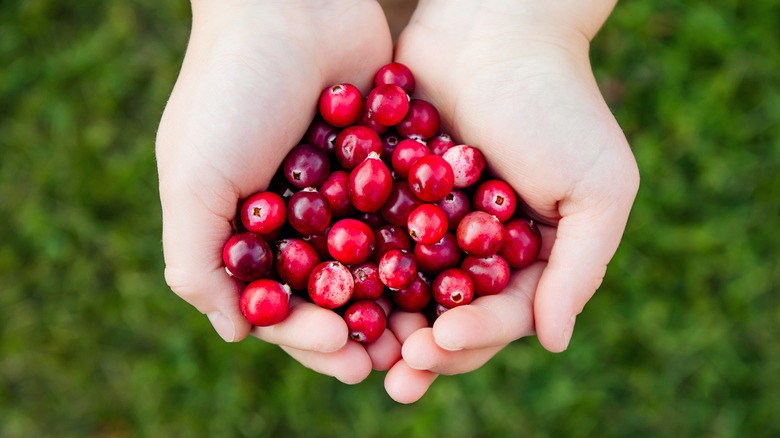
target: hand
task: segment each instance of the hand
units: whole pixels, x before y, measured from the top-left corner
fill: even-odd
[[[464,373],[478,368],[510,341],[535,333],[543,346],[554,353],[567,349],[576,317],[601,283],[608,264],[619,243],[639,184],[637,166],[622,132],[600,94],[588,61],[588,43],[607,16],[613,2],[562,2],[561,7],[533,2],[495,0],[482,2],[422,0],[396,47],[396,60],[409,66],[415,75],[421,96],[438,107],[447,131],[462,142],[481,148],[494,173],[515,187],[532,216],[542,223],[545,247],[537,264],[515,274],[507,290],[498,296],[479,298],[470,306],[450,310],[440,317],[432,328],[415,327],[413,322],[393,320],[394,329],[402,340],[404,372],[388,373],[386,384],[389,393],[400,401],[413,401],[422,396],[437,374]],[[588,8],[604,13],[599,21]],[[399,381],[418,382],[413,388]]]
[[[157,141],[157,155],[163,218],[163,242],[166,280],[173,291],[208,316],[218,333],[227,341],[239,341],[249,334],[278,345],[306,366],[349,383],[362,381],[373,368],[386,369],[400,357],[400,345],[390,332],[368,350],[348,339],[345,322],[335,313],[294,298],[288,319],[274,327],[252,329],[238,309],[241,284],[225,274],[220,251],[232,232],[231,225],[239,199],[266,188],[279,164],[303,135],[315,112],[315,104],[323,88],[338,82],[351,82],[366,92],[377,69],[392,59],[392,42],[382,10],[374,1],[251,1],[228,5],[218,1],[194,0],[193,5],[193,30],[181,72],[160,124]]]

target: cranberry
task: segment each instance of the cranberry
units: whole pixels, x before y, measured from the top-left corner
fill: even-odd
[[[455,146],[455,143],[449,135],[445,133],[440,133],[428,141],[427,145],[432,153],[438,155],[443,155],[446,151]]]
[[[447,216],[443,210],[434,204],[423,204],[413,210],[409,215],[407,228],[410,236],[419,244],[434,244],[443,238],[447,232],[448,228]]]
[[[472,301],[474,294],[474,285],[472,280],[466,272],[457,268],[450,268],[440,273],[434,280],[431,288],[433,297],[436,302],[448,309],[463,305],[468,304]]]
[[[443,198],[453,189],[454,179],[453,171],[449,164],[440,156],[430,154],[418,159],[411,167],[409,171],[408,183],[417,197],[426,202],[436,202]]]
[[[399,289],[407,287],[412,283],[417,274],[416,260],[412,254],[406,251],[397,249],[393,249],[385,253],[381,258],[378,265],[380,280],[388,287],[395,289]]]
[[[505,241],[499,253],[507,262],[509,266],[515,269],[522,269],[534,262],[538,257],[541,246],[541,234],[539,229],[535,223],[529,219],[518,218],[509,221],[504,226],[506,233]]]
[[[432,104],[426,101],[418,99],[412,99],[409,103],[409,108],[407,113],[403,120],[396,125],[397,132],[407,138],[416,138],[426,140],[432,137],[438,133],[440,124],[440,117],[438,112]]]
[[[351,126],[341,131],[336,140],[336,149],[335,149],[337,160],[344,169],[351,170],[366,159],[371,152],[382,154],[382,142],[378,134],[369,128],[362,126]]]
[[[506,261],[498,254],[484,258],[479,258],[467,256],[462,263],[461,267],[471,278],[474,284],[474,292],[476,296],[494,295],[499,293],[508,285],[510,273],[510,268]]]
[[[393,151],[391,158],[391,164],[395,172],[399,179],[407,179],[411,166],[419,159],[431,153],[428,147],[421,141],[410,139],[405,139],[400,141]]]
[[[387,224],[387,223],[384,219],[379,212],[367,213],[369,212],[360,212],[353,217],[368,225],[372,230],[376,230]]]
[[[379,157],[378,153],[372,152],[365,160],[351,171],[349,181],[349,196],[350,200],[356,209],[362,212],[373,213],[379,211],[390,195],[392,188],[392,177],[389,170]]]
[[[517,199],[514,191],[508,183],[500,180],[488,180],[478,186],[473,197],[473,208],[496,216],[502,223],[508,221],[514,214],[517,204]]]
[[[456,237],[451,233],[446,233],[438,242],[429,245],[423,244],[417,244],[414,249],[414,253],[417,263],[418,269],[426,273],[435,274],[449,268],[457,266],[461,256],[461,250],[457,243]]]
[[[331,216],[331,210],[324,196],[315,189],[311,188],[307,188],[294,194],[289,201],[287,214],[290,225],[298,232],[304,235],[321,233],[326,229],[330,222]]]
[[[397,181],[393,184],[391,192],[388,198],[381,208],[381,213],[384,219],[391,224],[401,226],[407,226],[409,214],[416,208],[424,203],[413,192],[410,186],[404,181]]]
[[[371,258],[377,263],[385,253],[393,249],[399,249],[409,251],[411,250],[411,243],[408,234],[400,227],[396,225],[386,225],[375,230],[375,249]]]
[[[329,225],[323,232],[314,234],[309,234],[305,235],[299,233],[299,237],[313,247],[319,256],[321,260],[330,259],[331,257],[328,249],[327,242],[327,237],[329,233],[331,227]]]
[[[365,109],[356,123],[360,126],[368,128],[375,132],[379,135],[383,134],[389,130],[389,126],[383,125],[376,120],[370,117],[369,109]]]
[[[286,178],[292,185],[299,189],[307,187],[318,187],[323,183],[330,173],[330,162],[325,152],[312,145],[302,144],[293,148],[286,157],[283,163],[283,171]]]
[[[350,299],[353,293],[354,283],[352,275],[346,266],[336,261],[329,261],[321,263],[315,267],[309,277],[308,284],[308,293],[313,302],[321,307],[329,309],[334,309],[345,305]]]
[[[367,260],[373,252],[375,244],[374,232],[368,225],[356,219],[346,218],[338,221],[332,225],[327,240],[329,252],[334,259],[340,262],[348,265],[361,263]]]
[[[479,211],[474,211],[465,216],[459,225],[456,234],[458,245],[469,255],[476,257],[488,257],[498,252],[503,245],[505,233],[504,227],[496,217],[487,213]]]
[[[330,87],[324,90],[319,99],[318,105],[319,113],[326,122],[335,127],[345,127],[353,124],[359,117],[363,108],[363,98],[361,93],[358,88],[351,84],[345,83],[341,83]]]
[[[241,221],[246,230],[261,234],[268,234],[280,229],[284,225],[286,218],[286,207],[282,197],[272,192],[265,191],[256,193],[252,195],[243,202],[240,213]]]
[[[354,213],[354,208],[349,200],[348,189],[349,173],[343,170],[336,170],[330,174],[320,187],[319,191],[325,198],[331,210],[332,217],[341,218],[349,216]]]
[[[403,119],[409,108],[409,98],[406,92],[401,87],[391,84],[383,84],[375,87],[369,94],[366,100],[366,105],[369,118],[376,120],[380,125],[389,126],[395,125]]]
[[[316,117],[310,125],[303,137],[302,142],[310,144],[318,148],[330,156],[335,153],[335,142],[339,132],[338,128],[330,125],[320,117]]]
[[[373,300],[361,300],[355,302],[348,307],[344,314],[344,319],[347,325],[350,338],[356,341],[367,344],[376,341],[384,332],[386,328],[386,316],[381,306]]]
[[[267,279],[261,279],[252,282],[247,285],[240,297],[239,304],[240,310],[249,323],[255,326],[268,326],[273,325],[282,321],[286,318],[289,312],[290,288],[275,281]]]
[[[305,290],[308,282],[308,278],[314,267],[320,263],[320,257],[314,247],[302,239],[291,238],[281,240],[277,243],[276,266],[277,272],[281,280],[295,290]]]
[[[384,134],[380,137],[383,145],[382,158],[389,166],[392,162],[392,155],[395,149],[402,139],[394,130],[389,130]]]
[[[420,312],[427,306],[431,299],[431,290],[429,282],[425,278],[422,273],[418,273],[417,277],[413,281],[408,287],[400,289],[392,289],[391,294],[392,300],[401,311],[410,312]]]
[[[449,230],[455,230],[461,221],[471,210],[471,208],[468,196],[463,191],[456,189],[454,189],[440,200],[436,202],[436,205],[440,207],[445,213],[447,215]]]
[[[298,192],[297,188],[290,184],[284,176],[280,174],[280,175],[274,177],[272,180],[268,190],[278,195],[287,203],[294,193]]]
[[[256,280],[267,276],[272,268],[273,260],[273,255],[269,245],[257,234],[250,232],[243,232],[232,236],[224,245],[222,255],[225,266],[228,273],[239,280],[247,282]]]
[[[451,166],[454,173],[455,180],[454,185],[457,188],[465,188],[477,182],[481,177],[486,165],[483,154],[477,149],[468,145],[459,145],[451,148],[445,152],[442,156]]]
[[[400,63],[395,62],[382,66],[376,73],[374,79],[374,87],[384,84],[393,84],[401,87],[408,95],[412,95],[415,89],[415,80],[411,71],[408,67]]]
[[[353,276],[354,282],[353,300],[359,300],[363,299],[376,300],[380,298],[384,292],[385,288],[379,277],[378,268],[376,264],[371,262],[366,262],[351,267],[350,270]]]

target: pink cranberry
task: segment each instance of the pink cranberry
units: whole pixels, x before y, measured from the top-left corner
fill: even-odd
[[[425,244],[429,245],[434,244],[442,239],[447,232],[448,228],[447,216],[443,210],[434,204],[423,204],[413,210],[409,215],[407,228],[409,233],[413,240],[419,244]]]
[[[365,299],[372,300],[376,300],[380,298],[384,292],[385,288],[379,277],[378,267],[375,263],[369,262],[365,262],[360,264],[352,266],[350,270],[353,276],[354,282],[354,289],[352,299],[357,300]]]
[[[354,285],[354,281],[352,275],[346,266],[336,261],[328,261],[321,263],[315,267],[309,277],[308,284],[308,293],[313,302],[321,307],[329,309],[334,309],[345,305],[350,299],[353,293]]]
[[[349,181],[349,196],[350,200],[356,209],[362,212],[373,213],[379,211],[390,195],[392,188],[392,177],[388,168],[381,160],[378,153],[372,152],[365,160],[352,170]]]
[[[449,164],[440,156],[430,154],[418,159],[411,167],[409,171],[408,183],[415,195],[422,200],[428,202],[436,202],[443,198],[453,190],[454,178],[453,171]]]
[[[351,84],[345,83],[341,83],[330,87],[324,90],[319,99],[318,105],[319,113],[326,122],[335,127],[345,127],[351,125],[360,117],[363,106],[363,97],[358,88]]]
[[[416,208],[424,203],[413,192],[410,186],[404,181],[397,181],[393,184],[391,192],[387,199],[381,208],[381,213],[384,219],[391,224],[401,226],[407,226],[409,214]]]
[[[315,117],[304,135],[302,142],[310,144],[318,148],[330,156],[335,153],[335,142],[339,132],[337,128],[328,124],[320,117]]]
[[[405,139],[400,141],[393,151],[391,158],[391,163],[394,171],[399,179],[407,179],[410,167],[419,159],[431,153],[426,145],[420,141],[409,139]]]
[[[409,98],[403,88],[396,85],[388,84],[383,84],[375,87],[369,94],[366,100],[366,105],[369,118],[376,120],[380,125],[389,126],[395,125],[403,119],[409,108]]]
[[[378,263],[382,256],[387,252],[393,249],[399,249],[409,251],[411,251],[411,243],[408,234],[400,227],[396,225],[386,225],[379,228],[375,231],[375,249],[371,259]]]
[[[382,154],[382,142],[378,134],[369,128],[362,126],[351,126],[341,131],[336,140],[336,149],[335,149],[337,160],[344,169],[349,170],[354,168],[366,159],[371,152]]]
[[[440,133],[428,141],[427,145],[431,152],[436,155],[443,155],[446,151],[455,146],[455,144],[450,135],[444,133]]]
[[[392,300],[399,310],[406,312],[420,312],[427,306],[431,299],[431,290],[429,282],[425,278],[422,273],[418,273],[417,277],[413,281],[408,287],[400,289],[393,289],[391,292]]]
[[[412,99],[409,103],[409,108],[407,113],[403,120],[396,125],[397,132],[407,138],[417,138],[426,140],[432,137],[438,133],[440,124],[440,117],[438,112],[432,104],[424,100],[418,99]]]
[[[486,181],[478,186],[473,197],[473,208],[496,216],[502,223],[508,221],[514,214],[517,205],[517,201],[515,193],[511,186],[503,181],[494,179]]]
[[[468,145],[459,145],[451,148],[445,152],[442,156],[451,166],[454,173],[454,187],[459,188],[465,188],[477,182],[480,178],[485,168],[486,164],[483,154],[477,149]]]
[[[414,249],[414,254],[417,262],[418,270],[430,274],[435,274],[449,268],[457,266],[461,256],[461,250],[457,243],[456,237],[451,233],[447,232],[438,242],[429,245],[423,244],[417,244]]]
[[[349,216],[355,211],[349,199],[348,190],[349,173],[343,170],[336,170],[330,174],[320,187],[319,191],[325,198],[332,212],[332,217],[341,218]]]
[[[326,229],[330,222],[331,216],[331,210],[324,196],[315,189],[311,188],[306,188],[294,194],[289,200],[287,215],[289,224],[298,232],[304,235],[321,233]]]
[[[455,230],[461,221],[471,210],[471,208],[468,196],[462,191],[458,189],[454,189],[440,200],[436,202],[436,205],[440,207],[445,213],[447,215],[449,230]]]
[[[392,155],[395,149],[402,139],[395,130],[389,130],[380,137],[383,145],[382,158],[389,166],[392,164]]]
[[[375,75],[374,80],[374,87],[385,84],[391,84],[399,86],[409,95],[412,95],[415,89],[415,79],[410,69],[403,64],[395,62],[386,65],[380,68]]]
[[[356,219],[346,218],[338,221],[332,225],[327,239],[329,252],[334,259],[342,263],[349,265],[361,263],[367,260],[373,252],[375,244],[374,232],[368,225]]]
[[[431,288],[433,297],[436,302],[448,309],[467,304],[471,302],[474,296],[474,285],[472,280],[466,272],[457,268],[450,268],[440,273],[434,280]]]
[[[295,290],[305,290],[308,282],[308,278],[314,267],[320,263],[320,258],[316,250],[308,243],[302,239],[292,238],[287,238],[277,242],[276,266],[277,272],[281,280]]]
[[[240,210],[240,215],[241,221],[246,230],[261,234],[268,234],[280,229],[285,222],[286,218],[286,207],[282,197],[272,192],[265,191],[256,193],[252,195],[244,201]]]
[[[467,256],[462,263],[461,267],[471,278],[474,284],[474,293],[478,296],[494,295],[499,293],[505,289],[509,281],[510,272],[510,268],[506,261],[498,254],[485,258],[479,258]]]
[[[306,144],[302,144],[293,148],[286,157],[283,163],[283,169],[286,179],[294,186],[299,189],[307,187],[318,187],[323,183],[330,173],[330,163],[326,153],[316,147]]]
[[[287,316],[289,312],[290,288],[275,281],[267,279],[261,279],[252,282],[247,285],[240,297],[239,304],[240,310],[249,323],[255,326],[270,326],[278,323],[284,320]]]
[[[347,325],[350,338],[356,341],[367,344],[374,342],[383,334],[386,328],[386,316],[381,306],[373,300],[361,300],[355,302],[348,307],[344,314],[344,319]]]
[[[224,245],[222,255],[225,266],[228,273],[239,280],[247,282],[267,277],[272,268],[273,260],[273,254],[268,244],[257,234],[250,232],[243,232],[232,236]]]
[[[509,266],[515,269],[522,269],[534,262],[538,257],[541,246],[541,233],[535,222],[529,219],[518,218],[509,221],[504,226],[506,233],[505,241],[499,253],[507,262]]]
[[[388,287],[394,289],[401,289],[409,286],[417,275],[417,271],[416,260],[412,254],[403,250],[394,249],[387,252],[381,257],[378,265],[380,280]]]
[[[494,216],[481,211],[474,211],[465,216],[459,225],[457,229],[456,235],[458,243],[461,249],[471,256],[484,258],[496,254],[501,248],[505,239],[505,231],[500,221]]]

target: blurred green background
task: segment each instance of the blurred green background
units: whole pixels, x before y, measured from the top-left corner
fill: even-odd
[[[515,342],[480,370],[463,376],[440,378],[422,400],[408,407],[394,403],[384,394],[381,372],[356,386],[347,386],[303,368],[276,348],[253,339],[229,346],[216,337],[206,319],[168,290],[163,280],[154,145],[155,128],[177,74],[189,31],[189,3],[185,1],[90,1],[18,0],[0,4],[0,379],[0,437],[73,436],[451,436],[780,436],[780,265],[776,259],[780,241],[780,0],[622,1],[593,45],[593,64],[603,91],[633,146],[644,179],[624,239],[603,286],[580,317],[569,351],[556,355],[545,352],[534,338]]]

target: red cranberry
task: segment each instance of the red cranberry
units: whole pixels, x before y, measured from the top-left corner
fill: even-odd
[[[436,155],[443,155],[446,151],[455,146],[455,143],[449,135],[445,133],[440,133],[428,141],[427,145],[431,152]]]
[[[459,225],[456,234],[458,245],[469,255],[476,257],[488,257],[498,252],[503,244],[505,237],[505,232],[504,228],[498,219],[494,216],[484,212],[478,211],[474,211],[465,216]]]
[[[391,224],[401,226],[407,226],[408,218],[411,211],[424,203],[412,191],[406,181],[396,181],[393,185],[389,196],[381,209],[381,213],[384,219]]]
[[[333,224],[327,238],[329,252],[334,259],[340,262],[348,265],[361,263],[367,260],[373,252],[375,243],[374,232],[368,225],[356,219],[346,218],[348,219],[342,219]]]
[[[509,282],[510,268],[506,261],[498,254],[485,258],[479,258],[467,256],[462,263],[461,267],[471,278],[474,284],[474,293],[478,296],[494,295],[502,292]]]
[[[448,221],[448,226],[450,230],[455,230],[461,221],[471,210],[471,208],[468,196],[460,190],[454,189],[443,198],[435,203],[446,213]]]
[[[335,153],[335,141],[340,131],[335,127],[330,125],[320,117],[316,117],[310,125],[303,137],[302,142],[310,144],[320,149],[328,155],[331,155]]]
[[[327,237],[329,233],[331,227],[329,225],[324,231],[320,233],[304,235],[299,233],[299,237],[313,247],[319,256],[321,260],[330,259],[331,257],[328,249],[327,242]]]
[[[246,230],[261,234],[268,234],[280,229],[285,222],[286,218],[286,207],[282,197],[272,192],[265,191],[256,193],[252,195],[243,202],[240,213],[241,217],[241,221]]]
[[[362,113],[356,124],[370,129],[375,132],[379,135],[383,134],[389,130],[389,126],[383,125],[376,120],[370,117],[370,113],[366,107]]]
[[[388,287],[394,289],[401,289],[409,286],[417,275],[417,271],[416,260],[412,254],[403,250],[394,249],[387,252],[381,257],[378,265],[380,280]]]
[[[376,120],[380,125],[389,126],[395,125],[403,119],[409,108],[409,98],[403,88],[396,85],[388,84],[383,84],[375,87],[369,94],[366,100],[366,105],[369,118]]]
[[[358,88],[351,84],[345,83],[341,83],[330,87],[324,90],[319,99],[318,105],[319,113],[326,122],[335,127],[345,127],[353,124],[359,117],[363,108],[363,98]]]
[[[273,264],[273,254],[268,244],[259,235],[249,232],[243,232],[232,236],[224,245],[222,255],[225,266],[228,273],[239,280],[247,282],[256,280],[268,276]]]
[[[284,320],[287,316],[289,312],[289,307],[290,291],[289,287],[273,280],[265,279],[261,279],[252,282],[247,285],[240,297],[239,304],[240,310],[249,323],[255,326],[271,326]]]
[[[366,224],[373,230],[377,230],[388,223],[384,219],[379,212],[368,213],[366,212],[360,212],[352,217],[357,219]]]
[[[309,277],[308,284],[308,292],[310,297],[314,303],[321,307],[329,309],[334,309],[345,305],[350,299],[353,293],[354,283],[352,275],[346,266],[336,261],[328,261],[321,263],[315,267]]]
[[[408,234],[400,227],[396,225],[387,225],[380,228],[375,231],[375,249],[371,258],[377,263],[385,253],[393,249],[399,249],[409,251],[411,251],[411,243]]]
[[[434,244],[442,239],[447,232],[448,228],[447,216],[443,210],[434,204],[423,204],[413,210],[409,215],[407,228],[410,236],[419,244],[425,244],[429,245]]]
[[[326,229],[330,222],[331,216],[331,210],[324,196],[315,189],[307,188],[293,195],[289,201],[287,214],[290,225],[298,232],[304,235],[321,233]]]
[[[456,237],[451,233],[447,233],[439,241],[431,245],[421,244],[417,244],[414,249],[414,253],[419,270],[429,274],[435,274],[449,268],[457,266],[461,256],[461,250],[457,243]]]
[[[431,153],[426,145],[420,141],[409,139],[405,139],[400,141],[393,151],[391,158],[391,163],[394,171],[399,179],[407,179],[410,167],[419,159]]]
[[[409,108],[407,113],[403,120],[396,125],[397,132],[407,138],[417,138],[426,140],[432,137],[438,133],[440,124],[440,117],[438,112],[432,104],[426,101],[419,99],[414,99],[409,102]]]
[[[384,84],[391,84],[399,86],[409,95],[412,95],[415,89],[415,79],[410,69],[403,64],[395,62],[386,65],[380,68],[375,75],[374,80],[374,87]]]
[[[347,325],[350,338],[356,341],[367,344],[374,342],[383,334],[386,328],[386,316],[381,306],[373,300],[361,300],[355,302],[348,307],[344,314],[344,319]]]
[[[337,160],[344,169],[349,170],[354,168],[366,159],[371,152],[382,154],[382,142],[377,133],[369,128],[362,126],[351,126],[341,131],[336,140],[336,149],[335,149]]]
[[[410,312],[420,312],[427,306],[431,299],[431,290],[429,282],[425,278],[421,272],[417,276],[414,280],[408,287],[400,289],[393,289],[391,292],[392,299],[395,304],[401,311]]]
[[[301,239],[291,238],[281,240],[277,243],[276,266],[277,272],[281,280],[295,290],[305,290],[308,282],[308,278],[314,267],[320,263],[320,258],[316,250],[308,243]]]
[[[474,194],[473,201],[473,208],[496,216],[502,223],[507,221],[513,216],[516,209],[517,203],[515,192],[509,184],[500,180],[488,180],[478,186]]]
[[[343,170],[336,170],[330,174],[320,187],[319,191],[325,198],[332,212],[332,217],[341,218],[349,216],[354,213],[354,208],[349,200],[348,189],[349,173]]]
[[[442,156],[451,166],[454,173],[454,186],[457,188],[465,188],[477,182],[481,177],[486,165],[483,154],[477,149],[468,145],[459,145],[451,148],[445,152]]]
[[[418,159],[411,167],[409,171],[408,183],[415,195],[422,200],[428,202],[436,202],[443,198],[453,189],[454,177],[452,169],[448,163],[440,156],[430,154]]]
[[[394,130],[389,130],[384,134],[380,137],[383,145],[382,158],[389,166],[392,162],[392,155],[395,149],[402,139]]]
[[[330,163],[326,153],[316,147],[306,144],[302,144],[293,148],[286,157],[283,163],[283,171],[286,178],[292,185],[299,189],[307,187],[318,187],[323,183],[330,173]]]
[[[450,268],[440,273],[434,280],[431,288],[433,297],[436,302],[449,309],[470,303],[474,295],[474,285],[472,280],[466,272],[457,268]]]
[[[506,233],[505,241],[499,253],[507,262],[509,266],[515,269],[522,269],[534,262],[538,257],[541,246],[541,234],[539,229],[535,223],[529,219],[518,218],[509,221],[504,226]]]
[[[379,211],[390,195],[392,188],[392,177],[389,170],[379,157],[378,153],[373,152],[365,160],[352,170],[349,181],[349,196],[350,200],[356,209],[363,212],[371,213]]]
[[[376,264],[371,262],[366,262],[351,267],[350,270],[353,276],[354,282],[354,289],[352,299],[357,300],[365,299],[372,300],[376,300],[380,298],[384,292],[385,288],[379,277],[378,268]]]

